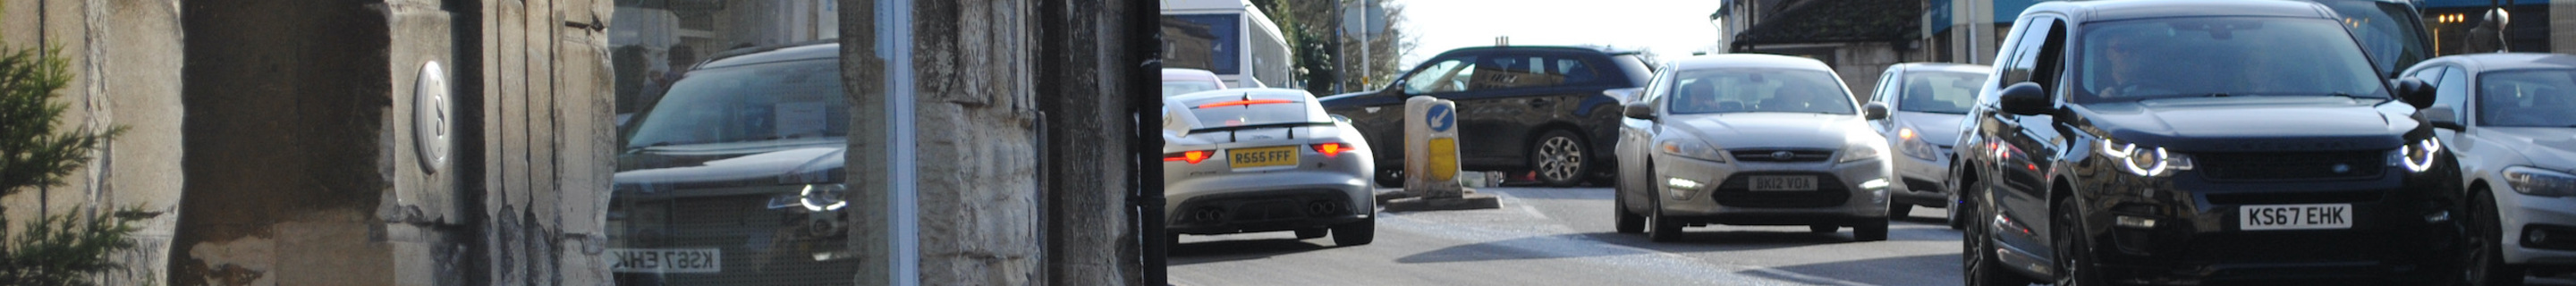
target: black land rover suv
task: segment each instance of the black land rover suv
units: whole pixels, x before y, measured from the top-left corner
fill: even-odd
[[[1590,179],[1608,179],[1614,162],[1611,153],[1624,102],[1634,89],[1645,85],[1652,72],[1635,54],[1588,47],[1528,46],[1464,47],[1444,52],[1420,64],[1382,90],[1336,95],[1318,99],[1328,113],[1347,117],[1369,140],[1377,155],[1381,185],[1394,185],[1394,170],[1402,170],[1404,101],[1413,96],[1431,96],[1456,102],[1461,162],[1466,170],[1534,170],[1537,180],[1553,186],[1572,186]]]
[[[2021,285],[2032,278],[2053,280],[2058,285],[2144,284],[2149,285],[2443,285],[2460,278],[2456,260],[2462,240],[2456,189],[2459,174],[2429,125],[2411,116],[2430,101],[2430,89],[2415,80],[2387,81],[2331,10],[2309,1],[2117,0],[2039,3],[2021,14],[1999,54],[1995,72],[1966,120],[1951,183],[1978,203],[1963,243],[1967,285]]]

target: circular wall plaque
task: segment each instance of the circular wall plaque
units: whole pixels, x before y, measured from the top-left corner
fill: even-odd
[[[451,137],[451,119],[449,101],[449,90],[444,71],[436,61],[425,63],[418,74],[414,90],[413,116],[415,149],[420,157],[419,160],[427,172],[436,173],[446,165]]]

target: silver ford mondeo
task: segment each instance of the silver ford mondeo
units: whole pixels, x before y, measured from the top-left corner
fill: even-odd
[[[1807,225],[1813,232],[1828,233],[1851,226],[1858,241],[1886,240],[1888,224],[1890,166],[1886,141],[1863,121],[1887,116],[1884,107],[1856,105],[1848,89],[1831,68],[1813,59],[1771,55],[1732,54],[1688,58],[1666,63],[1638,98],[1627,104],[1616,151],[1620,164],[1615,203],[1616,229],[1623,233],[1645,232],[1654,241],[1675,241],[1683,227],[1716,224],[1745,225]]]

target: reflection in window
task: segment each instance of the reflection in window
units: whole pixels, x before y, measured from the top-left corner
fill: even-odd
[[[2478,80],[2481,126],[2516,127],[2576,127],[2576,93],[2576,70],[2553,69],[2549,70],[2515,70],[2484,73]]]
[[[1760,68],[1731,68],[1726,69],[1692,70],[1680,71],[1675,83],[1676,89],[1672,96],[1670,112],[1676,114],[1705,113],[1767,112],[1819,113],[1834,114],[1856,114],[1854,105],[1832,74],[1820,71]]]
[[[1940,72],[1907,72],[1903,90],[1898,91],[1897,108],[1901,111],[1958,114],[1965,114],[1978,91],[1978,86],[1986,80],[1986,73]]]

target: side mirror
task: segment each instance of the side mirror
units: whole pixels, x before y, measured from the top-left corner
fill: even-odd
[[[2021,82],[2009,86],[2001,90],[1998,98],[2001,111],[2017,115],[2036,115],[2048,113],[2055,108],[2048,98],[2042,87],[2035,83],[2029,82]]]
[[[1888,118],[1890,115],[1890,111],[1885,103],[1877,102],[1871,102],[1863,106],[1862,112],[1865,119],[1874,121]]]
[[[1638,119],[1647,119],[1651,120],[1656,118],[1655,111],[1650,104],[1642,102],[1625,104],[1623,113],[1626,117]]]
[[[2393,84],[2396,88],[2400,100],[2419,109],[2431,107],[2435,100],[2435,88],[2419,79],[2412,77],[2407,77],[2394,80]]]
[[[2426,121],[2431,125],[2437,128],[2456,130],[2461,130],[2465,128],[2463,124],[2458,121],[2456,112],[2452,106],[2434,106],[2433,107],[2425,108],[2417,112],[2416,116]]]

